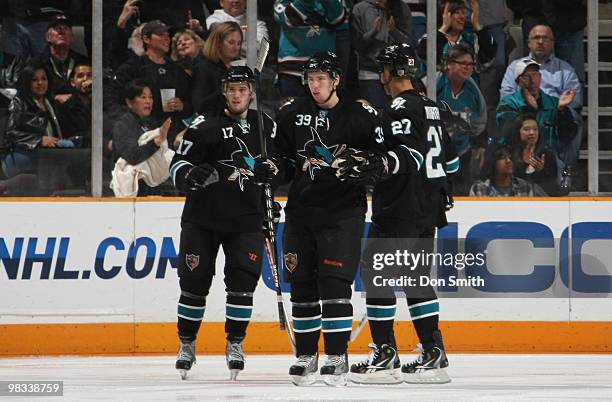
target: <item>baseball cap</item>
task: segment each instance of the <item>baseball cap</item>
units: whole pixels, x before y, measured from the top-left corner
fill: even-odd
[[[518,61],[515,66],[515,78],[517,79],[525,72],[526,68],[533,65],[537,66],[539,71],[540,66],[541,65],[534,60],[530,58],[525,58]]]
[[[63,14],[57,14],[52,17],[52,18],[48,26],[48,29],[58,25],[65,25],[71,27],[73,25],[71,21]]]
[[[163,33],[168,31],[172,28],[161,21],[159,20],[153,20],[148,22],[143,26],[142,31],[142,35],[145,36],[149,36],[154,33],[158,34]]]

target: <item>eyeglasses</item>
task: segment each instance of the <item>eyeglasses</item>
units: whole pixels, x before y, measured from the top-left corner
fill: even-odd
[[[553,41],[553,39],[547,36],[533,36],[528,38],[530,40],[537,41],[535,42],[541,41],[544,43],[548,43]]]
[[[474,62],[462,62],[455,60],[451,60],[451,63],[455,63],[458,64],[463,67],[472,67],[472,68],[477,64]]]

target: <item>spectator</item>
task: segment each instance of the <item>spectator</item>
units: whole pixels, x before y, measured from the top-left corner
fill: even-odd
[[[520,115],[516,122],[509,145],[512,149],[514,170],[514,176],[524,179],[529,182],[537,184],[550,196],[554,196],[561,195],[557,175],[557,164],[555,153],[551,150],[546,148],[539,134],[539,129],[535,116],[531,114]]]
[[[246,33],[247,28],[246,13],[246,0],[220,0],[219,2],[222,8],[214,11],[206,20],[206,26],[210,32],[216,24],[229,21],[237,23],[241,28],[244,36]],[[269,39],[267,27],[264,21],[258,20],[257,23],[257,41],[258,49],[262,39]],[[243,46],[240,57],[246,59],[246,46]]]
[[[170,119],[166,120],[160,127],[160,134],[150,141],[140,145],[139,140],[143,134],[155,128],[156,124],[152,116],[154,98],[151,89],[145,81],[136,79],[127,83],[124,93],[126,103],[128,110],[118,119],[113,129],[113,148],[115,155],[115,159],[123,158],[128,164],[134,166],[144,162],[155,154],[167,141]],[[138,196],[159,194],[158,190],[142,182],[138,186]]]
[[[226,70],[239,56],[240,51],[243,38],[240,26],[234,22],[225,22],[216,24],[204,46],[204,60],[197,67],[194,71],[194,86],[192,97],[195,112],[202,113],[218,108],[220,102],[224,102],[220,89],[220,83],[221,77]]]
[[[496,119],[502,135],[502,140],[507,142],[511,137],[513,124],[519,115],[529,113],[535,114],[538,122],[540,132],[545,146],[554,151],[557,156],[565,150],[570,142],[576,134],[576,127],[569,106],[577,93],[572,88],[563,93],[560,98],[548,95],[541,89],[541,80],[540,65],[532,59],[522,59],[518,62],[514,63],[515,75],[519,87],[514,93],[504,96],[498,105]]]
[[[91,128],[92,86],[92,67],[89,63],[76,64],[71,73],[70,79],[71,89],[70,98],[63,103],[57,105],[57,112],[59,121],[63,131],[70,134],[74,137],[77,146],[87,147],[90,145],[91,133]]]
[[[353,45],[359,55],[359,85],[361,98],[368,100],[376,109],[383,109],[389,98],[380,82],[376,60],[378,53],[385,47],[391,44],[410,43],[409,7],[400,0],[364,0],[355,5],[352,12],[351,25],[353,40]]]
[[[455,175],[453,180],[454,186],[453,192],[458,195],[467,195],[473,176],[478,175],[478,171],[472,171],[471,165],[473,158],[480,168],[484,161],[484,150],[487,140],[484,132],[487,120],[487,112],[485,100],[477,84],[471,77],[475,64],[473,51],[469,45],[461,43],[450,48],[446,56],[446,60],[443,67],[443,71],[437,74],[436,87],[437,102],[442,110],[447,104],[451,113],[466,123],[462,125],[445,123],[460,160],[460,169]]]
[[[487,150],[487,155],[485,159],[485,179],[475,182],[470,189],[470,196],[483,196],[498,197],[521,196],[546,196],[546,193],[536,184],[524,180],[513,175],[513,163],[511,151],[506,145],[500,144],[495,144]]]
[[[555,36],[555,52],[558,57],[566,61],[574,67],[580,82],[584,84],[584,28],[587,23],[587,0],[507,0],[508,5],[514,12],[516,17],[521,19],[525,50],[528,46],[528,39],[534,26],[545,23],[551,27]]]
[[[321,52],[336,52],[336,28],[345,22],[346,16],[342,1],[338,0],[314,0],[310,1],[294,0],[277,0],[274,8],[275,18],[281,26],[281,35],[279,43],[278,62],[278,83],[281,97],[300,96],[307,96],[308,94],[302,83],[302,71],[304,62],[316,53]]]
[[[68,99],[70,91],[70,85],[69,78],[73,69],[76,64],[87,63],[87,58],[71,50],[73,40],[72,23],[64,14],[57,14],[50,24],[46,34],[47,48],[44,52],[34,58],[34,64],[41,64],[45,67],[49,81],[49,94],[59,102],[62,102]]]
[[[172,40],[172,44],[171,57],[174,62],[186,72],[189,76],[193,76],[193,69],[203,62],[203,50],[205,43],[196,33],[188,29],[175,34]]]
[[[462,0],[445,0],[441,9],[442,23],[440,28],[437,33],[437,63],[441,63],[443,57],[451,46],[460,43],[468,43],[475,51],[476,63],[475,74],[489,67],[495,59],[497,49],[495,41],[489,32],[482,27],[479,20],[480,9],[479,0],[471,0],[471,6],[472,10],[471,21],[474,32],[469,32],[465,31],[465,5]],[[422,60],[426,60],[427,50],[427,35],[424,35],[419,41],[417,49],[417,54]],[[477,82],[477,75],[472,76]]]
[[[566,93],[575,93],[569,106],[568,111],[572,116],[575,132],[570,135],[574,138],[562,149],[561,160],[571,169],[576,169],[582,134],[583,119],[581,115],[582,101],[582,89],[573,67],[553,54],[554,40],[552,29],[546,25],[536,25],[530,30],[528,43],[530,51],[530,58],[540,65],[541,81],[541,89],[545,94],[561,99]],[[524,58],[512,62],[506,70],[502,83],[500,94],[502,98],[516,91],[518,87],[515,73],[517,66]]]
[[[170,117],[177,123],[172,126],[171,133],[171,138],[183,128],[180,123],[182,118],[191,114],[190,87],[190,77],[170,59],[168,53],[170,49],[170,38],[168,32],[171,28],[158,20],[153,20],[145,24],[142,29],[142,36],[146,51],[145,55],[132,58],[119,67],[107,92],[107,104],[112,118],[116,119],[125,112],[125,103],[121,95],[127,83],[137,78],[141,78],[147,81],[154,100],[151,118],[159,123]],[[162,89],[166,93],[171,92],[162,104]]]
[[[55,15],[64,13],[68,5],[68,1],[57,0],[53,1],[31,0],[9,0],[2,3],[3,11],[7,11],[10,17],[4,18],[2,22],[2,30],[0,33],[1,47],[5,53],[11,56],[21,56],[26,58],[30,58],[44,52],[46,44],[44,38],[50,21]]]
[[[124,63],[134,54],[141,57],[144,53],[144,49],[141,34],[144,24],[140,23],[140,7],[140,0],[127,0],[124,5],[120,14],[117,19],[116,23],[112,28],[112,35],[109,50],[107,54],[107,65],[114,70]]]
[[[158,19],[173,27],[178,31],[186,29],[190,29],[195,32],[203,38],[205,38],[207,34],[205,27],[206,16],[202,0],[175,0],[171,1],[165,0],[141,0],[141,11],[140,13],[141,21],[145,22]]]
[[[10,178],[22,173],[37,174],[37,152],[39,148],[53,148],[61,145],[62,133],[55,111],[52,105],[52,101],[48,96],[48,81],[46,71],[43,67],[29,64],[25,67],[20,75],[17,85],[17,93],[9,105],[9,112],[4,147],[7,151],[2,160],[2,168],[5,175]]]
[[[412,28],[411,35],[412,42],[410,44],[416,49],[419,39],[426,33],[427,29],[427,5],[425,0],[403,0],[409,7],[411,14],[411,24]]]

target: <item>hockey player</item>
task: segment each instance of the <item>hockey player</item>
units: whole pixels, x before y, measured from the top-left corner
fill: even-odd
[[[223,247],[225,256],[224,279],[226,287],[226,318],[225,329],[227,341],[226,357],[232,380],[244,366],[244,355],[242,344],[252,312],[253,294],[261,273],[262,253],[264,241],[262,230],[264,211],[262,183],[270,180],[269,173],[275,167],[272,161],[261,162],[257,113],[248,109],[253,98],[254,75],[248,67],[230,67],[222,76],[221,83],[226,102],[219,111],[196,117],[186,132],[177,150],[170,167],[171,176],[177,188],[187,195],[182,215],[178,273],[181,291],[178,306],[178,331],[180,346],[176,366],[184,380],[195,360],[195,341],[205,310],[206,300],[215,271],[215,262],[219,246]],[[264,114],[264,128],[267,138],[274,138],[276,124]]]
[[[377,59],[381,82],[393,99],[382,113],[385,152],[363,152],[349,149],[337,158],[335,165],[339,166],[338,174],[341,179],[351,182],[376,182],[373,198],[372,224],[363,258],[367,313],[373,340],[369,359],[351,366],[351,379],[356,382],[371,383],[389,383],[405,381],[411,383],[443,383],[451,380],[443,369],[448,363],[438,325],[438,302],[434,289],[430,286],[405,287],[409,311],[421,345],[420,355],[415,362],[403,365],[399,374],[400,364],[393,332],[396,301],[393,289],[374,287],[368,273],[372,273],[372,256],[379,251],[407,250],[416,253],[431,253],[436,228],[447,225],[445,210],[453,204],[449,195],[447,175],[458,171],[458,159],[440,118],[440,113],[435,103],[417,91],[416,58],[410,46],[404,44],[390,46],[382,50]],[[401,274],[408,273],[419,282],[419,277],[429,274],[431,266],[426,261],[415,268],[401,270]]]
[[[283,106],[278,114],[279,130],[275,142],[278,155],[292,162],[295,172],[288,196],[284,237],[284,277],[291,285],[291,297],[297,361],[288,371],[295,385],[313,384],[318,365],[318,341],[322,330],[324,339],[326,358],[319,371],[327,385],[346,385],[348,369],[347,345],[352,325],[351,285],[354,280],[360,256],[360,245],[365,223],[364,219],[367,206],[365,186],[340,182],[331,166],[334,156],[347,147],[366,149],[382,148],[382,138],[375,110],[359,103],[343,99],[337,91],[341,79],[340,66],[334,53],[317,53],[305,63],[303,79],[310,93],[310,97],[294,99]]]

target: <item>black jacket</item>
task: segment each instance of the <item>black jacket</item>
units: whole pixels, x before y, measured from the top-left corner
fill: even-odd
[[[192,114],[190,91],[190,77],[168,57],[165,64],[155,64],[146,55],[138,57],[133,57],[119,67],[104,96],[108,98],[105,102],[114,116],[120,116],[127,110],[123,93],[126,84],[135,79],[143,79],[149,83],[154,102],[151,117],[155,120],[161,122],[170,116],[173,121],[173,126],[180,124],[180,119]],[[176,97],[180,98],[184,106],[182,112],[165,113],[162,108],[160,88],[174,88]]]
[[[78,64],[85,63],[89,63],[88,58],[71,50],[68,57],[64,63],[59,62],[52,57],[48,49],[40,55],[33,58],[31,62],[37,65],[42,65],[46,71],[49,82],[49,96],[53,97],[58,94],[69,94],[71,88],[69,80],[69,77],[72,71]]]
[[[193,79],[194,83],[193,87],[192,100],[194,111],[201,114],[216,110],[220,104],[224,104],[225,100],[220,89],[220,81],[222,76],[227,69],[223,63],[215,63],[205,58],[194,68],[193,75]]]
[[[89,146],[91,135],[91,103],[87,104],[82,100],[80,93],[73,88],[71,88],[71,92],[72,96],[64,103],[58,103],[56,106],[57,116],[59,120],[64,136],[68,137],[79,136],[83,137],[84,143],[85,146]]]
[[[61,137],[61,130],[55,113],[47,113],[38,108],[31,97],[17,95],[12,100],[9,106],[9,110],[6,134],[5,135],[5,148],[10,149],[34,150],[40,146],[43,136],[47,135],[46,128],[50,120],[54,135]],[[52,106],[50,101],[48,105]]]
[[[115,156],[115,160],[120,157],[124,159],[131,165],[135,165],[146,160],[154,154],[159,148],[154,141],[150,141],[142,146],[138,145],[138,139],[142,134],[155,128],[151,120],[143,119],[128,110],[115,124],[113,130],[113,148]]]

